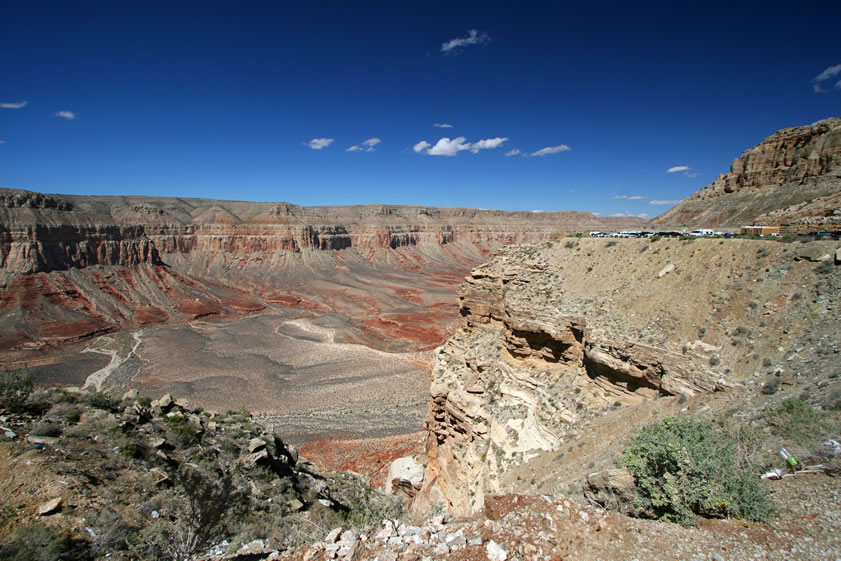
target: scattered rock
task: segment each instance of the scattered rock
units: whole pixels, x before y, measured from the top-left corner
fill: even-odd
[[[656,277],[658,278],[662,278],[663,277],[667,274],[675,270],[675,265],[672,263],[670,263],[657,273]]]
[[[44,516],[52,514],[58,511],[62,504],[62,497],[57,497],[44,503],[39,507],[38,512],[39,516]]]
[[[486,549],[487,555],[489,561],[505,561],[508,557],[508,553],[498,544],[494,540],[490,540],[486,545]]]

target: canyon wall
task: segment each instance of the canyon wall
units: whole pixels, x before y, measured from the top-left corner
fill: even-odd
[[[734,160],[728,173],[720,175],[714,182],[695,193],[665,213],[652,219],[651,223],[657,225],[718,228],[723,227],[737,228],[742,225],[759,224],[777,225],[803,217],[802,206],[813,205],[812,211],[827,212],[838,210],[837,198],[841,190],[841,118],[832,118],[810,125],[780,130]],[[834,197],[835,201],[827,207],[816,203],[827,197]]]
[[[489,263],[475,269],[459,288],[461,329],[436,351],[430,406],[426,421],[428,462],[422,498],[442,496],[454,515],[481,510],[485,494],[527,489],[511,475],[533,459],[571,445],[605,419],[662,401],[671,404],[710,392],[754,392],[775,371],[770,365],[785,364],[783,370],[829,368],[841,347],[841,337],[835,325],[839,312],[841,285],[832,263],[839,242],[797,244],[744,240],[616,240],[585,239],[502,248]],[[547,464],[558,480],[567,469],[554,460]]]
[[[91,197],[44,194],[0,188],[0,350],[20,358],[33,349],[44,349],[105,332],[158,323],[187,321],[200,317],[234,317],[273,305],[295,306],[320,313],[335,312],[350,317],[365,334],[361,342],[387,349],[407,350],[434,347],[450,334],[456,318],[453,290],[470,268],[486,260],[496,248],[506,244],[546,240],[574,229],[619,227],[641,222],[637,219],[602,218],[579,212],[539,213],[409,206],[302,207],[290,204],[146,197]]]

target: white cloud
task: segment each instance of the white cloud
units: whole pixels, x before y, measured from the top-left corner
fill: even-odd
[[[550,147],[545,147],[537,151],[532,153],[531,156],[535,156],[540,157],[551,154],[554,154],[559,152],[570,151],[571,149],[570,147],[564,144]]]
[[[491,139],[484,139],[472,144],[470,147],[470,151],[473,153],[477,153],[483,149],[494,149],[500,146],[510,138],[507,137],[498,137]]]
[[[485,43],[490,41],[490,37],[484,32],[480,33],[477,29],[470,29],[466,37],[458,37],[442,44],[441,48],[441,52],[448,53],[466,46],[475,45]]]
[[[825,92],[821,84],[825,81],[835,77],[841,73],[841,64],[831,66],[826,68],[826,69],[813,79],[814,85],[814,90],[816,93]],[[841,79],[833,85],[837,89],[841,89]]]
[[[4,140],[0,140],[0,144],[6,144],[6,141]]]
[[[0,108],[13,109],[18,109],[22,108],[26,106],[28,102],[26,100],[21,102],[4,102],[0,103]]]
[[[466,137],[459,137],[452,139],[445,137],[440,139],[439,139],[437,143],[425,152],[430,155],[451,156],[455,156],[459,151],[468,150],[471,148],[470,143],[466,143]]]
[[[689,171],[691,169],[689,166],[681,165],[679,166],[674,166],[669,168],[666,173],[672,173]]]
[[[432,126],[436,127],[441,128],[453,128],[453,125],[448,123],[436,123]]]
[[[455,156],[459,152],[467,150],[473,153],[478,153],[480,150],[497,148],[509,139],[506,137],[499,137],[480,140],[474,143],[470,143],[466,141],[466,137],[461,136],[451,139],[447,137],[440,138],[434,146],[424,140],[414,145],[413,150],[417,153],[423,153],[435,156]]]
[[[649,215],[646,213],[635,214],[631,213],[616,213],[609,216],[614,217],[635,217],[645,219],[649,218]]]
[[[505,153],[506,158],[507,157],[514,156],[521,154],[521,151],[518,149],[513,149]]]
[[[425,150],[431,146],[431,145],[428,141],[423,140],[414,145],[413,148],[414,152],[418,153],[422,153]]]
[[[359,145],[355,145],[350,147],[345,151],[352,152],[362,151],[367,152],[372,152],[376,151],[374,147],[378,144],[381,143],[381,139],[374,137],[364,141]]]
[[[333,143],[334,139],[332,138],[315,138],[308,142],[308,146],[312,149],[316,150],[320,150],[328,146]]]
[[[531,213],[543,213],[546,211],[539,209],[534,209],[536,210],[532,210]]]
[[[678,203],[682,201],[679,200],[651,200],[648,204],[655,205],[673,205]]]
[[[75,115],[72,111],[62,110],[55,113],[55,116],[63,118],[68,120],[72,120],[75,119]]]
[[[618,199],[637,200],[641,200],[645,198],[644,196],[640,196],[636,195],[632,196],[626,195],[618,195],[613,197],[613,199]]]

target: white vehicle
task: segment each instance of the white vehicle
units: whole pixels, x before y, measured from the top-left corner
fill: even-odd
[[[599,231],[591,231],[589,235],[591,236],[589,237],[602,237],[603,235],[603,233]]]
[[[689,233],[690,236],[699,237],[710,236],[714,235],[714,231],[710,229],[696,229]]]

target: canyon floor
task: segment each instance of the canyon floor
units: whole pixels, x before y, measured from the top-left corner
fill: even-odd
[[[341,440],[405,435],[419,430],[425,412],[429,381],[427,352],[388,352],[344,340],[360,340],[365,337],[347,318],[336,314],[315,315],[278,306],[253,316],[230,321],[212,322],[195,321],[183,326],[156,326],[100,336],[80,347],[65,350],[41,360],[42,364],[22,369],[43,384],[73,385],[120,394],[132,387],[153,398],[169,393],[210,411],[248,410],[296,443],[327,437]]]

